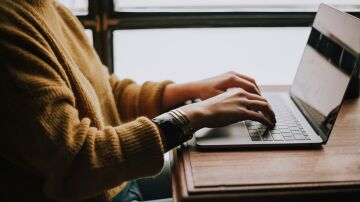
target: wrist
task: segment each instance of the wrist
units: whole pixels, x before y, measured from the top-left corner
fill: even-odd
[[[198,85],[194,82],[187,82],[189,83],[174,84],[171,86],[169,87],[173,88],[174,92],[176,92],[183,100],[184,101],[194,99],[197,97],[196,88],[197,90],[196,85]]]
[[[206,114],[202,109],[201,107],[197,106],[196,102],[195,104],[191,104],[183,106],[179,108],[182,112],[183,111],[190,121],[192,128],[196,131],[204,127],[205,120],[206,116]]]
[[[160,134],[162,138],[162,144],[163,142],[165,152],[170,150],[187,141],[192,138],[195,131],[194,130],[187,116],[183,111],[178,109],[174,109],[169,112],[159,115],[151,120],[157,125]]]
[[[196,94],[196,87],[194,87],[194,83],[185,83],[181,84],[169,84],[165,89],[163,99],[163,108],[165,112],[169,109],[173,108],[173,107],[184,103],[185,101],[193,99],[197,97]]]

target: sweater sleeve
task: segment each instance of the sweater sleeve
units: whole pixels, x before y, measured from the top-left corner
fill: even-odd
[[[1,156],[27,173],[31,173],[42,181],[44,194],[48,197],[57,200],[67,201],[82,200],[95,196],[128,180],[158,173],[163,165],[163,147],[160,134],[156,127],[149,119],[142,117],[128,123],[113,127],[109,126],[101,129],[94,126],[89,117],[80,117],[76,100],[68,80],[64,79],[57,67],[61,66],[46,42],[34,28],[27,26],[25,21],[14,21],[21,28],[4,23],[8,19],[2,18],[4,22],[0,21],[0,88],[2,95],[0,101],[0,113],[5,119],[0,122],[1,134],[0,148]],[[153,93],[152,102],[148,106],[156,106],[155,101],[159,93]],[[155,113],[159,108],[145,112]],[[161,91],[161,87],[155,88]],[[142,97],[147,95],[140,93]]]
[[[114,97],[118,110],[123,121],[127,121],[139,116],[146,116],[152,118],[161,113],[163,104],[162,101],[165,86],[173,82],[169,81],[158,82],[146,82],[140,86],[133,81],[129,79],[120,80],[114,75],[110,76],[110,81],[113,91]]]

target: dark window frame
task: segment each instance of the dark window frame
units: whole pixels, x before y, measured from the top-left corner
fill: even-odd
[[[143,29],[166,28],[193,28],[216,27],[302,27],[311,26],[315,16],[316,12],[215,12],[204,12],[200,13],[190,12],[180,12],[176,13],[170,12],[146,12],[142,13],[126,12],[115,12],[113,0],[106,0],[102,1],[96,0],[89,0],[88,15],[78,17],[81,22],[86,29],[91,29],[93,33],[93,43],[96,50],[103,63],[108,67],[110,72],[114,73],[113,36],[113,31],[124,29]],[[360,18],[360,12],[350,12],[350,14]]]

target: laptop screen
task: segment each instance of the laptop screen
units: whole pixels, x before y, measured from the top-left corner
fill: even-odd
[[[342,100],[346,91],[352,75],[358,70],[360,47],[360,20],[322,4],[320,7],[313,26],[293,83],[290,92],[292,98],[316,131],[326,143],[339,111]]]

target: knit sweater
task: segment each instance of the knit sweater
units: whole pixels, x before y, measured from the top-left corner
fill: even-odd
[[[128,180],[157,174],[163,166],[163,141],[158,129],[149,119],[161,113],[163,92],[169,81],[159,83],[149,82],[139,85],[128,79],[121,80],[114,76],[109,75],[107,68],[103,66],[93,48],[90,44],[79,21],[69,11],[54,0],[0,0],[0,112],[1,116],[0,127],[0,201],[32,201],[36,202],[47,201],[110,201],[114,195],[120,192]]]

